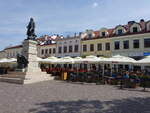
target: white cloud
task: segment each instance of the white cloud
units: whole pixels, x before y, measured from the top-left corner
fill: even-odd
[[[98,7],[99,4],[96,2],[95,1],[92,5],[93,9],[94,8]]]

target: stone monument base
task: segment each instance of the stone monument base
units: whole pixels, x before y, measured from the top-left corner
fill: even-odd
[[[53,78],[50,74],[46,74],[46,72],[40,72],[30,73],[22,72],[16,71],[18,72],[9,72],[9,73],[5,75],[1,75],[0,78],[0,82],[5,82],[17,84],[29,84],[36,83],[44,81],[47,81],[54,80],[54,76]]]
[[[44,81],[51,80],[55,79],[54,78],[45,72],[42,72],[40,68],[39,63],[37,59],[37,43],[38,45],[37,41],[33,40],[24,40],[23,44],[23,48],[22,55],[28,60],[28,64],[25,70],[26,70],[25,73],[24,82],[22,83],[26,84],[28,84]]]
[[[43,72],[39,71],[41,72],[31,72],[33,73],[26,72],[25,78],[23,84],[28,84],[40,82],[44,81],[53,80],[54,80],[54,76],[53,78],[50,74],[45,73],[47,72]]]

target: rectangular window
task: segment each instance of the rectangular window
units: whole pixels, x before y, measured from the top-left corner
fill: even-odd
[[[133,33],[137,33],[138,31],[137,27],[133,27]]]
[[[49,54],[51,54],[51,47],[49,50]]]
[[[69,46],[69,52],[72,52],[72,46]]]
[[[123,41],[124,50],[125,49],[129,49],[129,40],[125,40],[127,41]]]
[[[64,53],[67,53],[67,46],[64,46]]]
[[[53,54],[57,53],[56,52],[56,49],[54,47],[53,49]]]
[[[99,43],[97,45],[97,51],[102,51],[102,45],[103,44]]]
[[[117,40],[114,44],[115,47],[113,48],[116,50],[120,49],[120,42],[118,41]]]
[[[107,51],[110,50],[110,43],[106,43],[105,46]]]
[[[86,52],[87,50],[87,45],[83,45],[83,52]]]
[[[122,29],[119,29],[118,31],[118,35],[121,35],[123,33]]]
[[[139,41],[137,38],[137,40],[133,40],[133,48],[139,48],[139,44],[140,46]]]
[[[42,48],[41,52],[42,56],[44,54],[44,50]]]
[[[105,32],[102,32],[102,37],[105,37]]]
[[[59,47],[58,52],[58,53],[62,53],[62,47]]]
[[[146,39],[144,39],[144,47],[146,48],[150,48],[150,38]]]
[[[48,49],[45,49],[45,54],[48,54]]]
[[[79,47],[77,46],[79,45],[75,45],[75,50],[73,51],[78,52]]]
[[[94,51],[94,44],[90,44],[90,51]]]

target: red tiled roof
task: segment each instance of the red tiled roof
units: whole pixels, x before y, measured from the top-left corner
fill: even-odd
[[[48,40],[53,40],[53,41],[57,40],[61,38],[60,36],[56,36],[56,39],[53,39],[52,36],[44,35],[46,36],[42,36],[36,39],[38,41],[43,41],[41,42]]]
[[[127,35],[138,34],[145,33],[149,31],[146,31],[146,26],[147,22],[150,22],[150,21],[144,22],[146,21],[142,21],[138,23],[134,21],[129,21],[131,22],[125,25],[120,25],[125,28],[127,32],[125,34],[119,35],[113,33],[113,32],[117,26],[115,28],[107,29],[108,35],[109,36],[105,36],[108,37],[121,36]],[[136,23],[140,25],[141,29],[141,31],[137,33],[131,33],[130,31],[130,27],[135,23]],[[93,37],[95,40],[96,37],[100,37],[100,36],[99,32],[101,31],[94,31],[95,37]],[[87,37],[84,38],[87,39]],[[119,24],[118,26],[120,26]],[[106,37],[104,37],[104,38],[105,38]]]
[[[111,36],[112,36],[114,29],[109,29],[107,30],[110,37]]]
[[[8,49],[20,48],[24,46],[21,45],[15,45],[17,46],[13,46],[5,48],[5,50]]]
[[[56,43],[52,44],[48,44],[40,45],[38,46],[47,46],[56,45]]]
[[[99,35],[99,31],[94,31],[95,37],[98,37]]]

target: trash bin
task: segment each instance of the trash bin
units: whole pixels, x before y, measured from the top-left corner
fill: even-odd
[[[62,72],[62,80],[67,80],[67,72]]]

